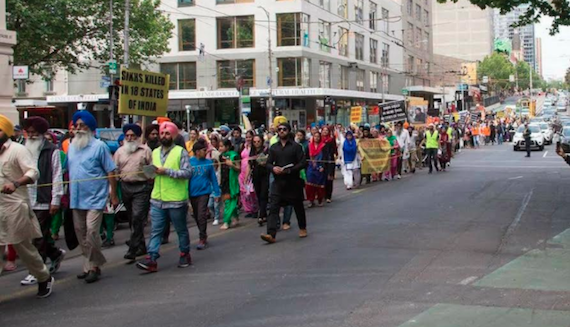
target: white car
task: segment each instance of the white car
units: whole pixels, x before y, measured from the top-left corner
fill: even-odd
[[[541,151],[544,149],[544,144],[545,142],[543,133],[542,133],[539,125],[535,124],[529,125],[531,133],[531,149],[537,149]],[[513,138],[513,147],[514,151],[517,151],[525,149],[525,140],[523,134],[525,127],[524,125],[519,126]]]
[[[543,122],[539,124],[541,131],[542,132],[544,136],[545,144],[552,144],[552,141],[554,132],[552,128],[549,124]]]
[[[563,113],[567,112],[567,109],[565,104],[563,103],[558,103],[556,108],[558,113]]]

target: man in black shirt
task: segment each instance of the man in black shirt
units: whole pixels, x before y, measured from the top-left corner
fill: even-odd
[[[305,212],[303,204],[304,195],[303,191],[304,183],[300,176],[300,171],[306,167],[306,160],[302,146],[296,143],[290,134],[292,129],[288,123],[281,123],[278,127],[278,133],[279,141],[270,147],[266,166],[269,171],[273,172],[274,176],[274,180],[270,194],[270,210],[267,227],[267,234],[262,234],[260,238],[269,243],[276,243],[277,226],[279,219],[279,212],[281,207],[292,205],[295,211],[300,231],[298,235],[302,238],[307,237]]]

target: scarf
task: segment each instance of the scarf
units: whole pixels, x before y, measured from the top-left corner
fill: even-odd
[[[351,140],[346,139],[343,144],[344,160],[345,163],[350,163],[354,161],[356,157],[357,149],[357,145],[356,141],[353,136]],[[348,134],[353,135],[352,132],[348,132],[345,134],[350,135]]]
[[[321,152],[325,145],[325,143],[322,139],[318,144],[314,142],[314,139],[312,139],[309,145],[309,153],[311,158],[318,156]]]

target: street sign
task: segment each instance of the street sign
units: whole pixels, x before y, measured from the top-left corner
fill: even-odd
[[[29,79],[29,67],[27,66],[13,66],[13,79],[16,80],[25,80]]]
[[[108,88],[110,86],[111,82],[111,78],[108,76],[102,76],[100,83],[100,87],[103,88]]]
[[[467,91],[469,89],[469,85],[467,84],[458,84],[457,89],[460,91]]]
[[[483,81],[481,82],[485,83],[489,83],[487,82],[489,81],[488,76],[483,76]]]
[[[114,61],[109,61],[108,64],[109,70],[109,74],[117,74],[117,62],[113,60]]]
[[[409,91],[408,90],[404,88],[403,90],[402,88],[402,95],[407,96],[409,95]]]
[[[510,75],[509,77],[509,81],[511,82],[515,82],[515,76],[514,75]]]

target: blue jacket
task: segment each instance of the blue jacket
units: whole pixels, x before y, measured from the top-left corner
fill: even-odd
[[[190,157],[190,163],[192,174],[189,184],[189,193],[190,197],[196,197],[204,195],[209,195],[213,193],[214,197],[219,197],[221,192],[218,184],[216,175],[212,160],[208,159],[202,159],[200,160],[195,157]]]

